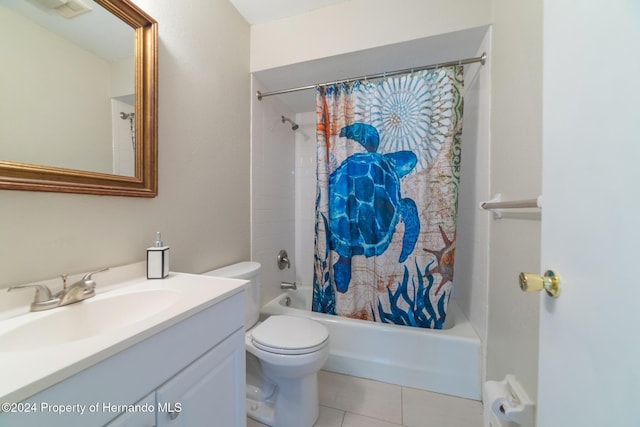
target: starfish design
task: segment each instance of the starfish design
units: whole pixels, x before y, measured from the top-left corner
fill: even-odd
[[[445,244],[443,248],[438,251],[425,248],[423,248],[424,251],[430,253],[435,256],[438,264],[430,270],[428,274],[439,273],[441,276],[441,281],[436,291],[437,295],[445,284],[453,281],[455,253],[455,240],[457,239],[450,240],[440,225],[439,224],[439,229]]]

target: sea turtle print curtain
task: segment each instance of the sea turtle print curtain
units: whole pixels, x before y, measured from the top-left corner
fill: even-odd
[[[377,82],[359,81],[316,88],[317,132],[317,181],[313,299],[312,310],[372,321],[438,329],[442,328],[452,287],[456,236],[456,218],[460,167],[463,100],[463,69],[457,66],[403,75]]]

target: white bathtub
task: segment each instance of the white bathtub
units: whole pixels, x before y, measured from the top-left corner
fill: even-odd
[[[312,287],[304,285],[296,290],[288,290],[262,307],[261,316],[284,314],[310,317],[326,326],[330,334],[330,356],[323,369],[334,372],[477,400],[481,400],[481,345],[480,340],[470,323],[452,299],[449,303],[444,330],[435,330],[377,323],[312,312],[311,305]]]

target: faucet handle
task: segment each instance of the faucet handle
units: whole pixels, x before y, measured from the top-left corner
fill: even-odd
[[[32,287],[36,288],[34,299],[31,305],[31,311],[38,311],[47,309],[57,305],[59,301],[59,298],[53,296],[50,289],[46,285],[38,284],[32,284],[30,285],[18,285],[10,287],[6,290],[9,292],[15,289],[29,288]]]
[[[34,299],[34,303],[39,303],[47,301],[53,299],[51,291],[46,285],[38,284],[32,284],[30,285],[20,285],[12,286],[7,289],[8,292],[17,289],[28,288],[32,287],[36,288]]]
[[[108,268],[110,267],[106,267],[101,269],[85,274],[81,280],[78,282],[90,287],[94,287],[96,286],[96,282],[92,279],[92,275],[98,273],[103,272],[110,269]]]
[[[284,250],[280,250],[277,256],[277,264],[279,269],[282,270],[285,268],[290,268],[290,261],[287,254],[286,250],[282,249]]]

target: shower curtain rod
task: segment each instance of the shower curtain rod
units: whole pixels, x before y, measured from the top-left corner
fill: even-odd
[[[295,92],[305,90],[313,89],[319,86],[327,86],[331,84],[336,84],[352,82],[358,80],[376,79],[420,71],[430,70],[445,67],[459,65],[463,65],[480,62],[484,66],[487,56],[485,51],[481,56],[470,58],[434,64],[406,69],[389,72],[380,73],[358,77],[334,81],[299,87],[268,92],[263,93],[259,91],[256,92],[257,99],[261,101],[264,97]]]

